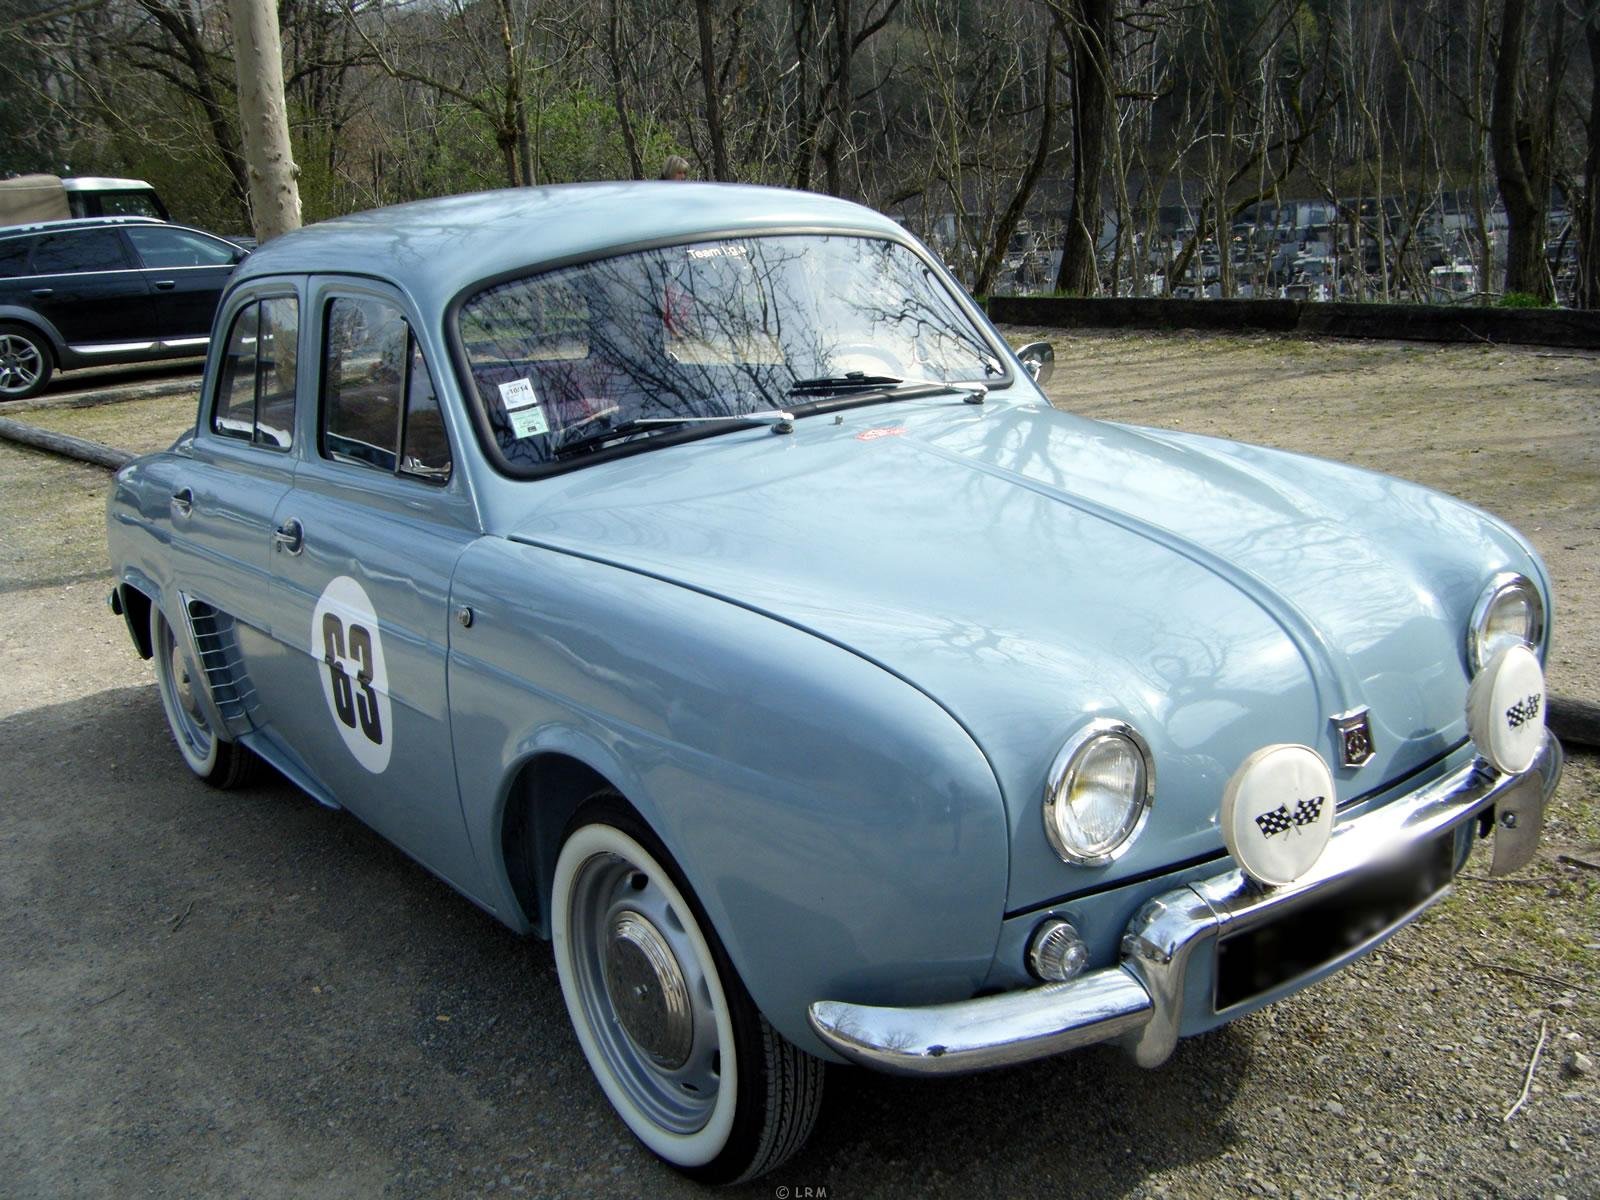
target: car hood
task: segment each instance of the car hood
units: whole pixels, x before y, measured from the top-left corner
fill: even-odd
[[[1496,569],[1536,570],[1511,531],[1469,506],[1416,485],[1323,461],[1207,438],[1088,421],[1037,404],[907,401],[798,420],[792,436],[749,430],[527,484],[526,503],[507,523],[510,537],[659,577],[791,623],[872,660],[936,700],[967,729],[994,766],[1012,826],[1011,911],[1222,850],[1216,812],[1226,780],[1251,751],[1275,742],[1307,743],[1337,765],[1331,717],[1368,706],[1377,754],[1367,766],[1334,772],[1343,804],[1434,760],[1465,738],[1464,632],[1475,597]],[[1105,868],[1066,867],[1046,846],[1039,810],[1047,769],[1063,742],[1089,718],[1127,719],[1147,737],[1156,765],[1156,798],[1149,824],[1129,854]]]

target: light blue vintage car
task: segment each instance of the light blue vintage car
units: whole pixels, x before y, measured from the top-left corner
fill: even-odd
[[[174,739],[198,777],[228,787],[262,758],[323,803],[348,809],[511,929],[549,936],[579,1043],[617,1113],[653,1152],[696,1178],[727,1182],[771,1170],[808,1136],[828,1061],[927,1076],[989,1068],[1114,1039],[1154,1067],[1176,1044],[1304,986],[1368,949],[1441,896],[1476,838],[1493,832],[1496,871],[1528,861],[1562,757],[1543,720],[1550,581],[1529,543],[1495,519],[1434,491],[1336,464],[1202,437],[1088,421],[1051,408],[1038,387],[1052,360],[1042,344],[1015,355],[940,265],[893,221],[834,198],[758,188],[675,183],[551,187],[450,198],[333,220],[271,242],[239,266],[219,311],[195,430],[119,472],[108,512],[115,607],[155,671]]]

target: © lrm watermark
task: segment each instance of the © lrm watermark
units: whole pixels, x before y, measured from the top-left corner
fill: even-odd
[[[775,1186],[773,1193],[775,1200],[828,1200],[830,1194],[828,1185],[780,1185]]]

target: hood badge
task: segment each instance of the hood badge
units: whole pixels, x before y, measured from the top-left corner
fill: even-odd
[[[1352,768],[1363,766],[1371,760],[1375,754],[1368,709],[1363,707],[1330,718],[1338,741],[1341,767]]]

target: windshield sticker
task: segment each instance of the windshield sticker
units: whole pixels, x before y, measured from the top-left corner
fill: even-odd
[[[855,439],[859,441],[871,441],[886,437],[903,435],[907,430],[903,427],[880,427],[866,430],[855,435]]]
[[[323,693],[337,732],[361,766],[378,775],[387,768],[391,756],[392,712],[379,623],[369,598],[359,582],[347,575],[332,579],[321,594],[312,615],[310,647],[311,656],[322,664],[319,671]]]
[[[548,419],[531,381],[526,377],[499,384],[501,398],[514,435],[517,439],[547,434],[550,428]]]

